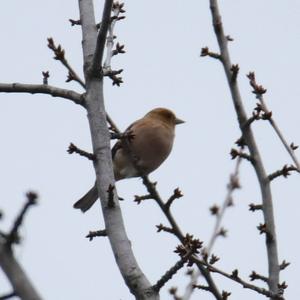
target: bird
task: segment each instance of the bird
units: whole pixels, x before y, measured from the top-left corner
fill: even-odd
[[[126,140],[126,146],[121,139],[112,147],[112,156],[114,176],[116,181],[128,178],[146,176],[155,170],[164,162],[171,152],[173,145],[175,133],[175,126],[186,122],[177,117],[172,111],[166,108],[155,108],[150,111],[143,117],[132,123],[125,131],[123,136],[129,136]],[[72,206],[75,208],[85,212],[95,203],[98,198],[98,192],[96,184],[80,199]]]

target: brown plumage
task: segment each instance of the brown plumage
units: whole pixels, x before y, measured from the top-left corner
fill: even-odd
[[[147,113],[144,117],[134,122],[126,129],[125,133],[129,133],[133,136],[128,140],[127,144],[129,148],[130,154],[124,148],[121,141],[117,142],[112,149],[112,153],[114,173],[116,181],[128,178],[137,177],[143,175],[147,175],[159,167],[171,152],[173,144],[175,132],[175,126],[184,122],[176,117],[173,112],[165,108],[156,108]],[[98,196],[96,185],[94,185],[83,197],[74,204],[74,208],[81,209],[83,213],[88,210],[94,203],[97,200]]]

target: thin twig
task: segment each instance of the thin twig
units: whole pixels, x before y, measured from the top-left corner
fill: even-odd
[[[65,56],[65,51],[66,50],[62,49],[61,45],[56,46],[54,42],[53,38],[48,38],[48,48],[52,50],[53,51],[55,55],[54,58],[55,60],[59,60],[67,69],[69,73],[66,82],[72,81],[73,80],[77,82],[85,89],[85,84],[78,74],[76,72],[72,67],[68,61]]]
[[[29,192],[26,194],[27,200],[19,214],[16,219],[11,230],[7,236],[6,239],[6,244],[9,248],[11,247],[13,243],[18,243],[19,241],[19,235],[18,233],[21,226],[23,222],[25,216],[28,210],[31,206],[36,205],[37,194],[33,192]]]
[[[159,291],[173,276],[174,275],[181,269],[191,256],[192,252],[187,254],[183,257],[172,267],[161,277],[153,287],[154,290]]]
[[[81,20],[79,19],[80,20],[69,19],[69,21],[71,25],[71,26],[80,25],[81,25]]]
[[[268,279],[268,278],[255,272],[256,271],[252,271],[252,272],[249,276],[251,281],[258,280],[260,280],[266,283],[267,283]]]
[[[206,246],[205,252],[206,250],[207,255],[210,255],[211,251],[216,240],[221,227],[221,223],[225,214],[226,210],[229,206],[232,200],[232,196],[234,191],[238,188],[239,188],[239,179],[238,181],[239,174],[239,170],[242,159],[243,158],[239,157],[236,162],[235,168],[233,173],[230,176],[230,181],[227,186],[227,194],[221,208],[218,212],[216,216],[216,220],[212,235],[207,247]]]
[[[179,188],[176,188],[173,192],[173,193],[167,201],[165,205],[166,209],[170,209],[171,206],[175,200],[180,198],[184,196],[183,195],[181,191],[180,192]]]
[[[280,176],[284,176],[282,177],[287,178],[290,174],[291,176],[290,172],[292,171],[296,171],[299,172],[299,169],[292,165],[290,166],[285,165],[281,170],[276,171],[273,173],[269,175],[268,176],[269,180],[271,181],[276,178]]]
[[[284,300],[284,298],[280,295],[272,292],[264,288],[259,287],[246,282],[239,277],[238,274],[237,270],[234,270],[231,274],[223,271],[209,264],[204,261],[201,262],[206,265],[211,272],[217,273],[240,284],[245,288],[248,289],[252,290],[269,298],[275,299],[278,300]]]
[[[221,208],[216,208],[216,220],[214,228],[209,242],[207,246],[204,250],[204,253],[209,256],[216,240],[219,235],[222,220],[224,217],[226,210],[229,206],[232,200],[232,195],[235,189],[239,187],[239,170],[242,159],[240,156],[237,159],[234,171],[230,176],[230,181],[227,186],[227,193],[224,201]],[[195,271],[192,275],[189,283],[186,288],[184,295],[182,298],[184,300],[190,299],[193,292],[193,289],[196,284],[198,279],[201,274],[199,271]]]
[[[291,146],[286,140],[283,134],[272,116],[272,114],[269,110],[264,100],[263,93],[258,91],[261,90],[266,91],[262,86],[257,84],[254,72],[250,72],[247,76],[248,77],[250,81],[250,85],[252,86],[254,90],[253,92],[256,96],[256,98],[260,101],[261,107],[265,114],[270,115],[267,119],[273,128],[290,156],[295,164],[297,168],[297,171],[300,172],[300,164]]]
[[[88,237],[89,241],[91,241],[93,240],[93,238],[98,237],[105,237],[107,236],[107,232],[104,228],[104,230],[90,231],[89,232],[86,236],[87,239]]]
[[[17,296],[18,295],[14,292],[11,292],[11,293],[1,296],[0,295],[0,300],[6,300]]]
[[[167,219],[176,233],[176,235],[182,242],[184,238],[184,235],[175,220],[172,214],[169,209],[165,206],[164,202],[156,189],[155,184],[150,181],[148,177],[149,176],[143,176],[143,183],[146,187],[148,192],[156,202],[159,206],[165,215]]]
[[[90,160],[93,161],[95,161],[96,158],[94,154],[90,153],[80,149],[75,145],[72,143],[70,143],[70,144],[67,151],[70,154],[76,153],[79,154],[81,156],[85,157]]]
[[[6,83],[0,83],[0,92],[13,93],[19,93],[42,94],[46,94],[50,95],[54,97],[59,97],[67,99],[72,101],[77,104],[84,106],[84,96],[76,92],[71,90],[63,89],[53,86],[44,84],[40,85],[41,84],[32,84],[12,83],[4,84]]]

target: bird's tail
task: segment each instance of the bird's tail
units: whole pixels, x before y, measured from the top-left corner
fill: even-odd
[[[95,203],[98,198],[98,192],[95,184],[86,194],[73,205],[74,208],[79,209],[84,213],[85,212]]]

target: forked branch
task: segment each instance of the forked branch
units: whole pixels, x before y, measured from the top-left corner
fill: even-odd
[[[260,186],[263,205],[263,212],[265,223],[267,224],[269,233],[272,238],[266,238],[266,244],[268,260],[269,274],[269,279],[268,281],[270,292],[276,295],[278,290],[279,278],[279,269],[277,245],[274,216],[273,210],[272,195],[270,186],[270,182],[264,168],[264,165],[251,129],[249,126],[244,126],[248,119],[244,107],[237,82],[236,75],[233,81],[232,66],[228,49],[228,40],[224,32],[223,26],[217,0],[210,0],[210,6],[213,22],[214,29],[220,50],[221,60],[227,79],[236,113],[238,117],[239,124],[242,134],[244,140],[249,149],[250,154],[253,159],[253,164]]]

